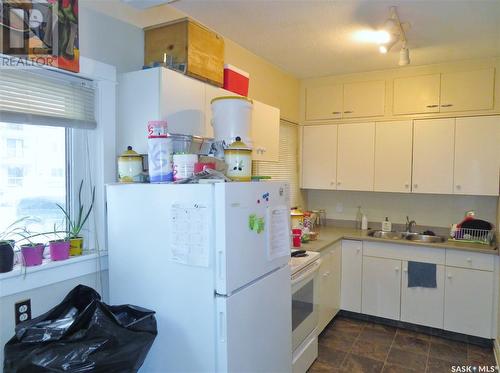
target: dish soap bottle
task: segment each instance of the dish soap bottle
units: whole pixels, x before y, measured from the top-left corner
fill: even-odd
[[[389,220],[387,216],[385,219],[386,220],[382,222],[382,231],[386,232],[390,232],[392,229],[392,224]]]
[[[363,213],[362,218],[361,229],[363,230],[367,230],[368,228],[368,220],[366,215],[364,214]]]
[[[355,218],[356,224],[356,229],[361,229],[362,223],[362,219],[363,215],[361,211],[361,206],[356,207],[358,208],[356,215],[356,220]]]

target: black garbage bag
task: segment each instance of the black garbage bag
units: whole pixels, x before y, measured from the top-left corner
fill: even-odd
[[[67,295],[61,303],[46,313],[34,319],[18,324],[15,336],[8,341],[4,349],[4,372],[120,372],[136,372],[143,363],[157,334],[157,327],[154,311],[131,305],[110,306],[101,301],[100,295],[90,287],[78,285]]]

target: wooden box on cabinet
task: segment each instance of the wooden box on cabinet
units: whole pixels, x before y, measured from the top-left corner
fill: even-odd
[[[175,63],[186,63],[186,74],[201,80],[206,81],[219,87],[223,86],[224,41],[222,37],[203,26],[189,19],[185,18],[174,22],[156,26],[149,27],[145,29],[145,45],[144,64],[148,65],[155,62],[163,62],[165,54],[173,57]]]

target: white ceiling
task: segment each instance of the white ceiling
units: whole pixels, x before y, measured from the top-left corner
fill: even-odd
[[[302,78],[397,67],[399,47],[382,56],[375,45],[355,43],[351,36],[356,30],[381,27],[388,16],[390,6],[397,6],[401,21],[411,23],[411,29],[407,32],[412,65],[428,64],[454,60],[500,56],[500,1],[483,1],[479,0],[459,1],[452,0],[430,1],[418,0],[380,1],[376,0],[364,1],[276,0],[235,0],[231,1],[209,0],[179,0],[171,5],[246,48],[296,76]]]

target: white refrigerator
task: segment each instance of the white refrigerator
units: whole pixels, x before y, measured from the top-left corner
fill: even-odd
[[[177,185],[167,184],[115,184],[107,186],[107,200],[110,304],[134,304],[156,311],[158,335],[140,372],[274,372],[291,372],[292,352],[291,339],[291,281],[288,263],[290,254],[289,198],[288,184],[279,182],[259,182],[255,183],[232,183]]]

